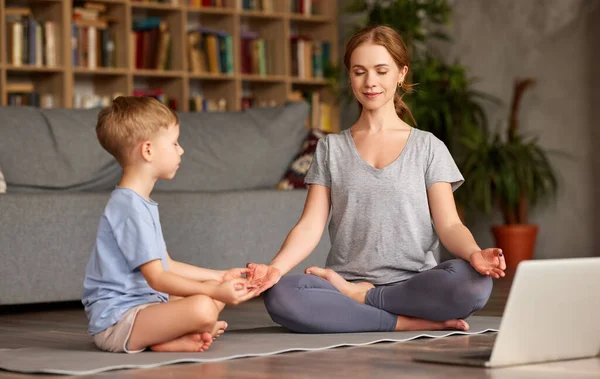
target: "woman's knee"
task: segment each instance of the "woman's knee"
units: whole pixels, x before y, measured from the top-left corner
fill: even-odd
[[[449,263],[448,269],[452,272],[454,277],[451,283],[453,296],[452,300],[456,303],[456,307],[469,314],[470,314],[483,308],[490,297],[493,286],[493,281],[491,277],[478,273],[467,261],[456,259]]]
[[[264,293],[264,299],[265,307],[271,318],[275,322],[295,332],[308,333],[312,332],[311,324],[315,321],[306,315],[306,310],[311,309],[317,306],[314,302],[314,298],[309,291],[304,290],[308,288],[325,288],[324,280],[318,277],[310,275],[291,275],[284,277],[275,285]]]
[[[290,275],[282,277],[273,287],[264,292],[264,301],[266,309],[271,315],[275,314],[286,313],[287,309],[290,305],[290,298],[294,296],[294,292],[296,289],[299,275]]]
[[[269,311],[277,312],[283,309],[286,310],[290,307],[297,305],[299,301],[298,296],[300,291],[306,288],[322,288],[327,285],[332,285],[320,278],[312,275],[299,274],[297,275],[290,275],[282,277],[278,283],[264,293],[265,308]]]
[[[463,281],[467,284],[468,292],[474,299],[484,303],[482,306],[485,305],[491,293],[493,286],[493,281],[491,277],[486,275],[482,275],[474,269],[470,263],[460,259],[461,271],[464,271]]]
[[[493,280],[490,276],[481,275],[477,273],[478,277],[465,286],[464,292],[464,296],[469,300],[469,305],[471,308],[471,313],[482,309],[486,304],[491,294],[493,286]]]

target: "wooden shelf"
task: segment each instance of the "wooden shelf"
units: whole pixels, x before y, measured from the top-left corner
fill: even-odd
[[[46,66],[24,65],[18,65],[6,64],[5,67],[7,71],[27,72],[38,73],[56,73],[64,71],[64,67],[60,66],[54,66],[50,67]],[[54,1],[52,0],[43,0],[46,1]]]
[[[128,2],[125,0],[95,0],[93,1],[97,3],[114,4],[125,4]]]
[[[167,4],[161,3],[149,3],[143,2],[132,1],[128,2],[130,3],[132,10],[139,9],[165,10],[169,11],[173,11],[173,12],[182,10],[181,6]]]
[[[305,79],[294,77],[292,77],[291,82],[292,84],[305,85],[328,85],[329,83],[324,79]]]
[[[334,128],[339,128],[339,107],[328,87],[328,80],[312,78],[302,79],[292,76],[291,49],[291,35],[293,31],[316,40],[330,42],[330,56],[334,64],[338,64],[337,0],[315,0],[317,14],[308,16],[291,12],[292,0],[273,0],[274,9],[268,12],[240,9],[237,0],[223,0],[224,7],[190,7],[188,0],[179,0],[177,5],[148,1],[118,0],[88,0],[106,5],[106,15],[110,21],[109,28],[116,36],[114,67],[98,67],[93,69],[75,65],[71,48],[73,0],[0,0],[0,105],[7,105],[6,88],[9,83],[31,81],[37,91],[53,95],[54,106],[70,108],[86,92],[111,97],[117,94],[131,94],[138,89],[161,89],[166,96],[177,101],[178,111],[189,111],[189,100],[198,94],[205,99],[226,99],[228,111],[242,110],[242,100],[253,99],[261,103],[284,104],[294,91],[318,92],[322,101],[330,105],[332,110],[331,118]],[[29,8],[35,19],[53,21],[56,25],[56,66],[14,65],[9,63],[5,7],[16,4]],[[191,72],[188,51],[188,30],[200,26],[215,30],[221,30],[232,36],[233,58],[233,73]],[[171,38],[169,70],[137,69],[131,55],[137,44],[131,32],[135,20],[144,17],[159,17],[166,21]],[[267,75],[242,73],[242,31],[254,32],[265,41]]]
[[[286,14],[285,13],[277,12],[271,12],[267,13],[259,11],[240,10],[239,13],[241,17],[253,18],[268,19],[279,20],[279,19],[283,20],[286,16]]]
[[[145,77],[168,78],[178,78],[183,76],[185,74],[181,71],[169,70],[162,70],[142,69],[138,69],[133,71],[133,75],[137,77]]]
[[[100,67],[93,69],[82,67],[74,67],[73,72],[78,75],[108,75],[106,76],[114,75],[127,75],[130,71],[126,68],[112,68]]]
[[[201,73],[188,73],[188,78],[191,79],[213,80],[234,80],[236,79],[236,75],[232,74],[223,74]]]
[[[268,75],[264,76],[252,74],[242,74],[240,78],[244,81],[253,82],[262,82],[269,83],[280,82],[282,83],[286,81],[286,76],[280,75]]]
[[[332,21],[331,17],[327,16],[319,15],[314,15],[308,16],[300,14],[294,13],[290,13],[288,16],[291,21],[301,22],[314,23],[329,23]]]
[[[193,7],[188,7],[186,8],[188,13],[210,14],[217,15],[232,15],[236,14],[236,9],[232,8],[222,7],[199,7],[201,8]]]

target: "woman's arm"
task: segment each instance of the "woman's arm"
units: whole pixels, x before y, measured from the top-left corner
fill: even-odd
[[[314,250],[321,238],[330,213],[330,191],[329,187],[314,184],[309,186],[307,197],[302,215],[297,223],[288,235],[275,258],[267,265],[249,262],[247,266],[250,270],[247,276],[251,279],[251,286],[256,287],[259,294],[276,284],[281,277],[301,262]]]
[[[460,219],[457,212],[453,194],[451,184],[446,182],[438,182],[431,185],[427,191],[430,209],[434,223],[436,231],[442,243],[448,251],[457,257],[465,260],[471,264],[480,274],[491,276],[497,278],[505,276],[506,263],[501,250],[496,248],[487,249],[482,251],[474,239],[473,235]]]
[[[450,253],[469,262],[471,254],[481,250],[468,228],[461,221],[457,211],[451,186],[451,184],[446,182],[437,182],[430,186],[427,190],[430,208],[436,231],[442,243]]]
[[[301,262],[315,249],[321,238],[329,216],[330,208],[330,188],[325,186],[313,184],[309,186],[307,197],[302,215],[297,223],[289,233],[278,253],[269,265],[277,268],[284,275]]]

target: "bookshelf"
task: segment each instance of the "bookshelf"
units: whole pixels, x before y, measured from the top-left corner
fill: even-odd
[[[193,111],[203,104],[200,100],[211,100],[223,110],[235,111],[250,106],[280,105],[288,99],[298,98],[298,92],[325,105],[332,130],[339,130],[339,109],[337,103],[308,50],[317,51],[314,46],[327,46],[327,55],[331,64],[338,65],[337,2],[332,0],[212,0],[220,6],[207,6],[211,0],[169,0],[158,1],[114,0],[81,1],[65,0],[0,0],[0,105],[14,105],[14,99],[9,99],[12,91],[18,92],[24,83],[29,83],[42,99],[40,106],[72,108],[86,107],[82,94],[111,98],[119,94],[140,94],[159,90],[178,111]],[[228,46],[229,50],[221,50],[220,65],[215,71],[206,55],[202,58],[206,67],[199,68],[190,55],[190,33],[197,30],[202,34],[203,48],[208,43],[205,35],[218,31],[217,49]],[[26,26],[36,33],[38,28],[43,30],[43,45],[22,46],[24,56],[14,56],[15,44],[28,42],[17,42],[14,35],[22,30],[14,28],[15,13],[26,12],[20,17],[35,19],[36,26]],[[111,42],[110,56],[95,48],[98,57],[87,51],[83,56],[72,48],[82,48],[82,41],[91,41],[87,25],[97,25],[95,38],[101,46],[107,41]],[[84,2],[102,7],[102,23],[75,20],[73,11],[82,9]],[[161,20],[160,27],[169,32],[147,37],[144,22],[157,19]],[[296,61],[302,49],[304,59],[314,66],[299,77]],[[148,60],[137,52],[155,49],[156,56]],[[310,4],[311,8],[298,12],[298,3]],[[310,47],[298,48],[298,38],[309,43]],[[248,10],[249,3],[267,10]],[[45,50],[48,44],[54,45],[52,54]],[[134,29],[146,37],[136,36]],[[166,48],[160,47],[166,37]],[[262,60],[256,60],[256,51]],[[51,33],[55,37],[48,43]],[[20,57],[23,62],[15,64]],[[81,29],[87,29],[83,36]]]

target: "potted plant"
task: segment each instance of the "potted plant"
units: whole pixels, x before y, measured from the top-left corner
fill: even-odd
[[[424,47],[426,41],[432,39],[449,40],[448,35],[439,26],[449,24],[450,9],[447,0],[349,0],[345,8],[345,12],[350,13],[366,14],[366,19],[361,24],[357,25],[357,29],[367,26],[378,25],[389,25],[400,33],[409,49],[416,47]]]
[[[467,204],[489,215],[495,207],[501,211],[504,224],[491,227],[497,246],[503,250],[508,267],[514,269],[521,260],[532,259],[539,226],[528,222],[529,209],[544,200],[555,197],[557,189],[557,179],[555,171],[548,159],[548,153],[540,147],[537,138],[527,138],[519,133],[518,112],[524,92],[535,84],[533,79],[524,79],[515,81],[508,125],[507,129],[490,133],[487,129],[482,128],[461,139],[464,150],[464,156],[460,165],[464,176],[470,178],[464,184],[470,197]]]
[[[493,97],[484,93],[473,89],[473,80],[468,77],[466,68],[458,63],[446,63],[441,58],[429,53],[423,53],[413,67],[413,74],[412,79],[415,84],[415,91],[409,96],[404,98],[417,122],[417,127],[431,132],[444,142],[454,157],[460,153],[461,146],[458,141],[466,134],[470,134],[472,129],[487,128],[488,121],[481,103],[486,100],[496,102]]]

